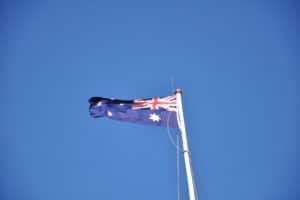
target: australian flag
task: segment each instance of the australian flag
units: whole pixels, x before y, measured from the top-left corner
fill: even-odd
[[[123,100],[107,98],[99,97],[93,97],[89,99],[90,106],[89,107],[89,111],[91,116],[96,118],[99,117],[107,117],[114,120],[124,121],[128,122],[144,124],[159,126],[163,127],[178,128],[177,119],[176,95],[161,98],[157,97],[149,99]]]

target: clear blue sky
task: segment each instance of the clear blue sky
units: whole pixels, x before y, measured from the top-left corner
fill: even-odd
[[[176,151],[169,140],[166,129],[120,122],[104,119],[92,119],[88,113],[88,98],[95,95],[127,99],[170,95],[173,90],[169,79],[174,78],[175,86],[184,89],[183,100],[188,134],[195,174],[200,200],[296,200],[300,195],[296,182],[300,180],[297,175],[296,144],[299,131],[296,116],[299,100],[299,93],[296,88],[299,77],[296,58],[297,36],[296,1],[266,1],[262,0],[236,1],[232,0],[224,1],[209,0],[191,1],[78,1],[1,1],[1,36],[0,87],[1,91],[0,138],[0,200],[7,200],[168,200],[176,200]],[[181,170],[183,200],[187,198],[187,192],[183,164]]]

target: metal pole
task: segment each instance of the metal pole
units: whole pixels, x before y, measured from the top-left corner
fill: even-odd
[[[189,196],[190,200],[195,200],[196,198],[195,188],[194,183],[192,171],[190,156],[186,131],[184,118],[183,111],[182,103],[182,99],[181,94],[182,96],[182,91],[181,89],[177,89],[175,90],[177,105],[177,119],[178,125],[181,131],[182,140],[183,152],[184,159],[186,172],[187,178],[188,188]]]

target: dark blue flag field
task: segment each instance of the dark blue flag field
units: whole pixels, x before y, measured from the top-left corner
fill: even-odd
[[[178,128],[177,119],[176,95],[161,98],[157,97],[149,99],[123,100],[98,97],[93,97],[89,99],[90,106],[89,107],[89,111],[91,116],[96,118],[101,117],[107,117],[114,120],[124,121],[128,122],[144,124],[158,126],[174,128]]]

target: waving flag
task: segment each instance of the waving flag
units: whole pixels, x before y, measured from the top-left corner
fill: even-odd
[[[98,97],[93,97],[89,99],[90,106],[89,109],[90,115],[95,118],[100,117],[107,117],[111,119],[130,122],[134,123],[138,123],[158,126],[174,128],[178,128],[177,122],[177,118],[176,95],[161,98],[157,97],[150,99],[123,100]]]

